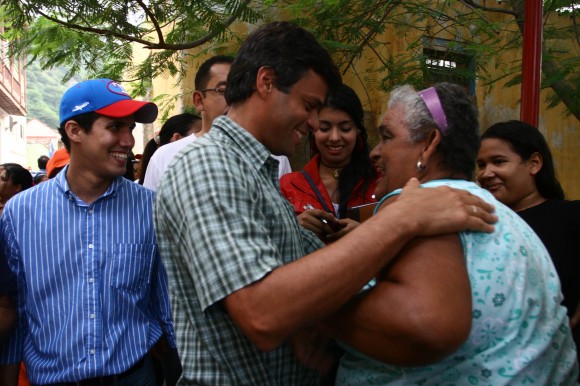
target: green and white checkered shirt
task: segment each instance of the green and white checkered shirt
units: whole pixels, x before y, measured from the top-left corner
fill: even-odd
[[[157,193],[155,213],[155,225],[160,252],[168,273],[177,343],[184,370],[179,385],[293,385],[318,385],[319,378],[316,372],[305,368],[295,360],[290,346],[285,344],[273,352],[261,352],[237,327],[220,303],[228,295],[257,281],[278,267],[291,262],[321,247],[321,243],[315,235],[299,226],[292,207],[279,192],[278,173],[278,162],[270,157],[269,151],[248,132],[228,118],[224,116],[216,119],[210,132],[188,146],[176,156],[161,182]]]

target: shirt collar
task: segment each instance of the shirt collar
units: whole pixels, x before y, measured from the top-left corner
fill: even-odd
[[[66,172],[67,174],[69,168],[69,164],[67,164],[62,171],[57,174],[54,178],[59,189],[70,198],[72,198],[78,201],[78,197],[71,191],[66,177]],[[120,176],[115,178],[111,184],[103,194],[99,198],[99,200],[107,196],[116,195],[121,186],[123,182],[124,177]]]
[[[232,144],[237,146],[238,148],[253,165],[259,165],[259,168],[266,167],[268,174],[273,176],[277,181],[278,175],[279,162],[276,159],[272,158],[269,150],[251,134],[248,131],[226,116],[220,116],[214,120],[212,129],[206,136],[215,132],[213,135],[223,135],[227,137],[231,140]]]

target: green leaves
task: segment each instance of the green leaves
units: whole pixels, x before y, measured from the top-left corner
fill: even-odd
[[[472,59],[471,73],[485,86],[518,84],[521,70],[518,50],[522,43],[523,0],[507,0],[501,3],[469,0],[356,0],[217,0],[1,0],[0,19],[5,27],[3,38],[8,40],[11,55],[28,54],[31,61],[38,61],[44,69],[60,66],[70,69],[64,76],[65,80],[82,70],[89,76],[106,76],[120,80],[133,80],[135,90],[145,95],[151,79],[169,74],[178,78],[185,75],[192,58],[209,53],[234,53],[245,36],[248,25],[283,19],[290,20],[312,31],[331,52],[342,73],[358,78],[368,90],[379,89],[387,91],[395,84],[409,83],[421,86],[428,81],[425,62],[425,48],[440,50],[450,53],[460,52]],[[578,47],[579,40],[577,16],[580,12],[579,3],[571,0],[545,0],[544,5],[544,50],[543,65],[544,87],[550,87],[557,95],[550,98],[551,103],[564,103],[572,114],[580,119],[580,106],[575,96],[580,94]]]

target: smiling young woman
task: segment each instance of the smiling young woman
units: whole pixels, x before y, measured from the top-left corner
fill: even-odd
[[[283,176],[280,181],[282,194],[292,203],[300,224],[318,234],[322,240],[328,242],[341,237],[356,227],[359,223],[347,217],[347,208],[375,202],[373,195],[376,181],[376,173],[370,160],[367,133],[363,123],[363,109],[359,98],[351,88],[342,84],[329,98],[319,112],[319,130],[309,134],[309,138],[312,158],[301,172],[295,172]]]
[[[577,347],[580,343],[580,283],[577,279],[577,275],[580,270],[580,260],[577,255],[580,248],[580,201],[569,201],[564,199],[564,193],[556,176],[552,156],[546,140],[538,129],[521,121],[510,121],[494,124],[482,136],[482,141],[477,160],[477,180],[482,187],[488,190],[500,201],[519,214],[538,235],[548,250],[560,278],[564,298],[563,303],[571,320],[573,334]]]

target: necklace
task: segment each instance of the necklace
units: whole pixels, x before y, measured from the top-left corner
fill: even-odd
[[[331,174],[334,178],[334,179],[338,180],[342,171],[344,168],[344,166],[338,168],[329,166],[320,161],[320,164],[326,168],[331,170]]]

